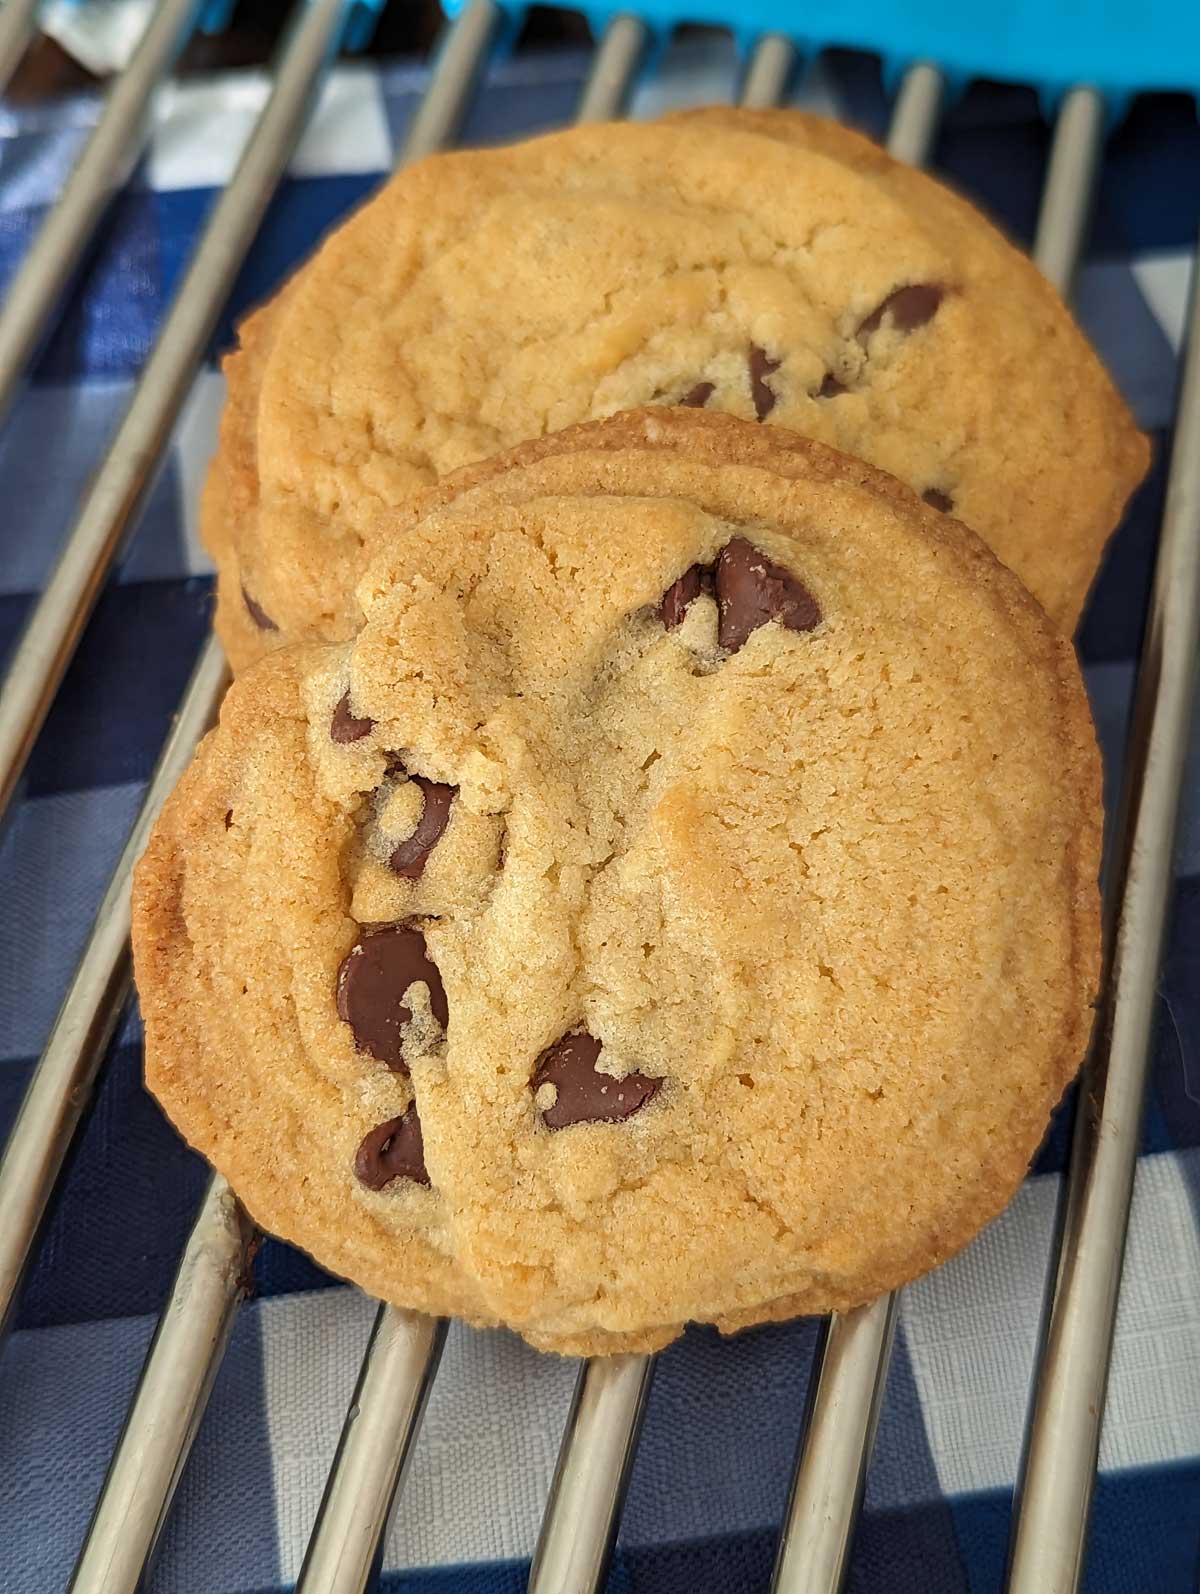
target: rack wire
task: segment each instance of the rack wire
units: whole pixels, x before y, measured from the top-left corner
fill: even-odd
[[[1184,374],[1148,632],[1141,663],[1107,911],[1116,933],[1099,1040],[1081,1091],[1061,1234],[1022,1467],[1007,1583],[1009,1594],[1071,1594],[1080,1584],[1132,1186],[1200,636],[1200,272],[1194,271]],[[7,807],[120,544],[130,531],[221,309],[289,159],[347,21],[348,0],[313,0],[297,6],[272,68],[273,86],[226,192],[217,204],[139,383],[10,664],[0,697],[0,816]],[[212,1177],[188,1240],[75,1567],[74,1594],[132,1594],[142,1583],[247,1285],[258,1235],[223,1179]],[[154,818],[219,705],[228,676],[215,640],[202,653],[0,1163],[0,1324],[7,1326],[66,1155],[129,991],[130,878]],[[825,1323],[813,1368],[771,1587],[782,1594],[837,1594],[847,1575],[900,1300],[895,1294]],[[360,1594],[374,1583],[385,1533],[437,1370],[446,1323],[384,1305],[377,1315],[297,1584],[303,1594]],[[7,405],[106,206],[139,152],[143,111],[197,22],[195,0],[164,0],[130,64],[114,83],[99,123],[0,311],[0,413]],[[530,1575],[531,1594],[591,1594],[604,1582],[654,1371],[654,1357],[622,1355],[581,1365]],[[1079,84],[1061,99],[1033,250],[1044,274],[1068,294],[1082,253],[1103,147],[1106,105],[1095,88]],[[460,129],[504,20],[496,0],[472,0],[447,30],[400,156],[402,164],[452,143]],[[597,45],[576,113],[579,122],[622,116],[652,41],[649,25],[632,11],[612,17]],[[896,158],[923,166],[935,145],[947,83],[936,62],[916,62],[900,82],[886,143]],[[800,61],[794,42],[772,32],[751,51],[739,98],[752,107],[779,103]],[[36,24],[36,0],[8,0],[0,11],[0,85],[16,68]]]

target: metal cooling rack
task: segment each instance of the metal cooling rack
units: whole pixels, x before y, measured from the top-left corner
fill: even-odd
[[[1069,1594],[1080,1582],[1140,1125],[1200,630],[1200,272],[1194,271],[1186,354],[1166,505],[1108,897],[1113,947],[1100,1037],[1080,1095],[1064,1219],[1034,1389],[1007,1575],[1007,1594]],[[12,659],[0,697],[0,815],[9,802],[115,555],[135,519],[214,326],[347,26],[363,31],[363,0],[310,0],[297,6],[273,64],[273,86],[233,177],[214,210],[141,378]],[[222,1178],[211,1179],[151,1346],[69,1586],[77,1594],[130,1594],[141,1585],[247,1286],[257,1234]],[[228,678],[218,646],[210,640],[200,658],[0,1164],[0,1323],[7,1324],[64,1160],[130,988],[130,874],[155,816],[215,713]],[[894,1295],[827,1321],[816,1357],[772,1584],[778,1594],[835,1594],[845,1578],[886,1376],[899,1297]],[[384,1534],[437,1369],[446,1323],[385,1306],[375,1322],[298,1581],[301,1594],[360,1594],[374,1583]],[[0,413],[6,408],[110,197],[140,152],[145,107],[204,11],[197,0],[163,0],[134,57],[112,86],[101,118],[0,311]],[[587,1594],[603,1585],[653,1372],[653,1357],[620,1356],[581,1365],[528,1585],[533,1594]],[[1080,84],[1061,97],[1034,248],[1037,264],[1068,293],[1084,242],[1109,107],[1099,89]],[[452,143],[507,19],[497,0],[469,0],[448,28],[400,159],[410,161]],[[612,16],[601,34],[576,114],[581,122],[620,116],[653,41],[651,25],[633,13]],[[899,80],[887,142],[893,156],[923,165],[936,138],[948,77],[934,62],[917,62]],[[781,33],[751,42],[740,101],[764,107],[782,99],[801,52]],[[36,23],[36,0],[7,0],[0,12],[0,85],[16,67]]]

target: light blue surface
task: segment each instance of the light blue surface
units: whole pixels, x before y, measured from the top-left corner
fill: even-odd
[[[1002,4],[974,5],[958,0],[810,0],[784,6],[769,0],[640,0],[634,5],[579,5],[598,37],[614,15],[633,11],[661,36],[686,21],[730,28],[745,49],[766,33],[784,33],[807,55],[832,46],[857,48],[881,54],[888,80],[912,63],[929,60],[940,66],[955,90],[976,77],[1032,84],[1048,103],[1075,84],[1090,84],[1104,91],[1116,113],[1131,94],[1148,89],[1200,92],[1200,5],[1190,0],[1005,0]],[[528,7],[499,0],[510,21],[520,22]],[[443,10],[456,16],[471,0],[443,0]]]

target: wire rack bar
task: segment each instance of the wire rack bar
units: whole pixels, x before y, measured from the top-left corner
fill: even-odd
[[[301,1569],[296,1594],[360,1594],[373,1584],[387,1524],[400,1489],[440,1359],[447,1324],[420,1314],[381,1306],[371,1334]],[[491,0],[478,0],[451,25],[397,163],[401,166],[441,147],[438,140],[451,138],[460,125],[496,37],[499,12]],[[219,1360],[224,1346],[213,1343],[208,1353]]]
[[[140,1585],[210,1391],[238,1305],[245,1291],[255,1231],[222,1179],[214,1177],[183,1255],[77,1564],[71,1594],[130,1594]],[[272,91],[232,181],[218,205],[88,505],[94,504],[107,473],[118,477],[105,504],[113,538],[132,516],[150,470],[165,441],[213,323],[304,124],[317,85],[337,48],[345,13],[344,0],[316,0],[298,10],[279,52]],[[27,1102],[5,1157],[6,1169],[27,1158],[38,1183],[37,1209],[21,1212],[20,1244],[9,1289],[10,1300],[79,1110],[61,1088],[74,1069],[85,1093],[127,987],[128,877],[136,855],[134,831],[107,897],[122,920],[108,937],[101,919],[88,946],[94,962],[82,966],[68,999],[77,1001],[69,1022],[64,1008],[48,1051],[59,1060],[50,1069],[38,1065],[43,1084],[32,1109]],[[219,700],[224,674],[218,645],[209,642],[192,681],[150,795],[166,795],[166,756],[185,762],[188,736],[197,737]],[[149,828],[149,800],[136,829]],[[50,1145],[57,1124],[64,1137]],[[78,617],[72,645],[87,612]]]
[[[131,174],[148,132],[147,108],[151,97],[193,31],[199,8],[198,0],[164,0],[151,18],[129,63],[112,84],[99,120],[54,207],[48,215],[5,296],[0,321],[0,417],[8,409],[26,370],[106,208]]]
[[[129,1413],[116,1448],[70,1584],[68,1594],[133,1594],[140,1589],[202,1415],[239,1305],[248,1288],[250,1263],[257,1238],[252,1225],[224,1180],[214,1174],[183,1254],[169,1299],[158,1324]]]
[[[444,148],[456,138],[471,100],[479,84],[493,43],[499,33],[502,13],[495,0],[473,0],[448,30],[440,47],[425,93],[409,127],[401,154],[401,163],[408,163]]]
[[[653,1356],[633,1355],[589,1360],[582,1366],[561,1443],[556,1469],[534,1555],[529,1585],[530,1594],[592,1594],[603,1585],[614,1545],[654,1368]],[[743,88],[742,103],[752,89],[760,106],[771,80],[781,94],[796,59],[790,43],[769,35],[757,45]],[[629,53],[625,57],[629,72],[636,71],[637,58]]]
[[[40,0],[6,0],[0,11],[0,92],[7,87],[22,59],[36,29]]]
[[[835,1427],[820,1428],[815,1419],[821,1410],[850,1411],[859,1419],[874,1411],[885,1381],[899,1296],[891,1296],[856,1312],[832,1318],[822,1355],[806,1433],[802,1437],[773,1585],[780,1594],[833,1594],[843,1586],[875,1428],[874,1420],[853,1423],[850,1441]],[[1086,173],[1091,184],[1098,169],[1104,122],[1102,104],[1092,90],[1081,87],[1064,98],[1040,213],[1035,257],[1060,288],[1072,280],[1085,238],[1090,196],[1080,196],[1075,182]],[[922,63],[909,71],[898,95],[888,139],[890,154],[923,165],[931,153],[946,87],[940,71]],[[828,1488],[826,1480],[840,1471],[838,1488]],[[876,1314],[868,1324],[862,1313]]]
[[[47,1206],[128,990],[130,971],[128,946],[130,881],[133,867],[159,808],[214,715],[227,677],[216,640],[208,642],[196,667],[132,833],[115,870],[84,953],[23,1102],[0,1164],[0,1327],[7,1324]],[[326,0],[302,12],[280,54],[275,85],[226,196],[243,180],[242,206],[263,209],[298,137],[306,107],[337,42],[343,0]],[[211,238],[216,237],[217,276],[232,278],[250,240],[217,228],[219,216],[215,214],[183,291],[187,292]],[[149,474],[153,458],[138,448],[144,437],[128,437],[119,468]],[[120,434],[91,494],[90,503],[123,445]],[[211,293],[215,277],[207,269],[197,284]],[[6,699],[0,706],[0,724],[7,724],[11,705]],[[156,423],[165,439],[170,423],[164,415]],[[135,503],[127,499],[120,516],[128,520]],[[19,681],[17,660],[8,680]]]
[[[597,47],[576,114],[577,123],[590,123],[611,120],[624,114],[649,40],[649,32],[644,22],[629,13],[612,18]]]
[[[129,945],[131,877],[159,811],[189,761],[197,743],[214,718],[228,676],[218,644],[212,638],[203,651],[158,762],[139,815],[115,869],[53,1029],[34,1072],[0,1164],[0,1333],[10,1324],[14,1307],[47,1207],[77,1127],[90,1098],[103,1058],[130,988],[131,962]]]
[[[885,1296],[870,1305],[829,1319],[813,1374],[771,1586],[780,1594],[837,1594],[845,1580],[889,1364],[899,1295]],[[927,63],[917,63],[904,75],[894,107],[886,145],[893,157],[914,165],[926,165],[937,137],[946,87],[942,71]]]
[[[812,1594],[816,1591],[840,1589],[846,1577],[884,1390],[894,1332],[899,1296],[893,1293],[857,1310],[828,1318],[812,1372],[801,1454],[807,1453],[807,1463],[796,1466],[785,1513],[772,1588],[775,1594]]]
[[[790,39],[780,34],[768,34],[757,41],[747,66],[739,97],[742,106],[753,109],[768,109],[781,103],[784,99],[799,60],[798,51]]]
[[[296,1587],[296,1594],[364,1594],[376,1577],[387,1523],[398,1495],[440,1359],[447,1327],[446,1321],[382,1305],[376,1317]]]
[[[1148,630],[1139,668],[1114,881],[1120,904],[1106,997],[1095,1054],[1081,1084],[1068,1176],[1068,1195],[1044,1350],[1037,1374],[1011,1550],[1008,1594],[1074,1594],[1081,1581],[1156,1009],[1158,979],[1173,885],[1173,854],[1195,697],[1200,631],[1200,250],[1192,274],[1186,356]]]
[[[924,167],[929,161],[939,128],[946,91],[946,80],[940,69],[931,63],[923,62],[910,67],[902,79],[893,110],[886,142],[887,151],[895,159],[916,167]]]
[[[115,437],[87,495],[54,570],[17,645],[0,693],[0,815],[7,807],[112,562],[150,484],[217,319],[301,131],[317,85],[338,43],[346,9],[345,0],[315,0],[298,8],[280,57],[271,94],[227,188],[221,195]]]
[[[393,1370],[385,1357],[382,1373],[372,1370],[380,1355],[377,1326],[368,1348],[305,1559],[301,1588],[355,1594],[367,1586],[402,1479],[396,1458],[406,1456],[417,1430],[437,1357],[427,1367],[410,1354]],[[595,1497],[601,1508],[580,1523],[577,1493],[570,1490],[564,1517],[555,1511],[558,1488],[553,1489],[542,1534],[580,1536],[601,1577],[609,1555],[651,1369],[649,1358],[623,1358],[638,1368],[636,1379],[643,1396],[630,1407],[628,1366],[624,1382],[615,1382],[606,1362],[589,1363],[582,1369],[572,1412],[587,1410],[587,1422],[569,1421],[559,1461],[559,1476],[608,1479]],[[433,151],[459,129],[496,36],[499,13],[492,0],[478,0],[458,18],[441,50],[401,156],[400,165]],[[632,17],[618,16],[599,45],[577,111],[577,120],[603,120],[619,113],[628,98],[648,37],[645,26]],[[402,1398],[379,1401],[383,1381],[396,1383]],[[414,1316],[428,1336],[441,1331],[432,1320]],[[543,1591],[560,1588],[553,1581],[542,1585]],[[330,1582],[334,1568],[342,1581]],[[369,1421],[362,1420],[370,1401]]]
[[[529,1594],[592,1594],[603,1586],[616,1536],[656,1360],[645,1355],[619,1355],[589,1360],[581,1367],[568,1417],[528,1585]]]
[[[1093,88],[1080,85],[1065,95],[1057,118],[1032,255],[1046,277],[1066,296],[1070,295],[1086,236],[1103,147],[1106,110],[1102,96]]]

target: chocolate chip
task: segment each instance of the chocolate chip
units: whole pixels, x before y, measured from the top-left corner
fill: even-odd
[[[821,611],[815,599],[803,584],[785,568],[769,559],[744,538],[735,538],[722,549],[716,564],[715,582],[718,607],[718,644],[732,653],[739,650],[754,630],[774,619],[791,631],[810,631],[821,621]]]
[[[452,804],[457,792],[456,786],[433,782],[421,776],[411,776],[412,781],[423,794],[424,804],[420,817],[412,834],[396,846],[389,860],[390,869],[402,878],[415,879],[422,874],[428,857],[446,829]]]
[[[702,591],[707,573],[701,565],[693,565],[668,588],[660,603],[660,617],[666,629],[673,629],[681,623],[689,606]]]
[[[353,743],[367,736],[374,727],[375,722],[369,717],[360,718],[353,715],[350,709],[349,691],[346,691],[338,702],[333,712],[330,728],[330,737],[333,742],[341,744]]]
[[[230,809],[226,811],[224,818],[224,825],[227,831],[228,830],[233,827],[234,811]]]
[[[679,400],[678,404],[683,407],[703,407],[709,398],[715,390],[715,385],[711,382],[699,382]]]
[[[248,592],[243,584],[240,589],[246,609],[255,625],[261,630],[275,631],[279,629],[277,624]]]
[[[831,372],[827,372],[815,396],[821,399],[830,399],[848,392],[848,388]]]
[[[763,348],[754,344],[749,351],[748,364],[751,395],[758,421],[764,420],[777,403],[777,394],[766,384],[766,378],[780,367],[781,361],[771,359]]]
[[[337,976],[336,1001],[338,1014],[351,1027],[357,1048],[385,1063],[393,1072],[409,1073],[403,1058],[404,1029],[412,1020],[412,1011],[400,1000],[410,985],[423,981],[429,987],[431,1011],[444,1028],[448,1022],[448,1005],[439,972],[428,956],[423,933],[411,925],[395,924],[364,932],[341,963]]]
[[[943,513],[950,513],[953,508],[953,499],[943,491],[933,486],[925,490],[922,494],[923,501],[935,509]]]
[[[358,1149],[355,1159],[355,1173],[360,1182],[369,1189],[378,1191],[397,1178],[406,1178],[426,1187],[430,1182],[424,1161],[422,1129],[415,1102],[403,1115],[379,1125],[365,1136]]]
[[[928,323],[936,312],[944,296],[944,289],[938,285],[921,283],[900,287],[887,296],[874,311],[869,314],[859,326],[857,334],[859,341],[864,341],[880,328],[886,315],[890,317],[892,327],[898,332],[907,334]]]
[[[595,1069],[602,1043],[586,1032],[581,1031],[565,1036],[545,1051],[539,1059],[532,1082],[534,1092],[547,1083],[554,1085],[557,1093],[555,1103],[542,1112],[543,1123],[552,1130],[592,1121],[614,1122],[629,1118],[654,1097],[663,1081],[633,1072],[619,1079]]]

